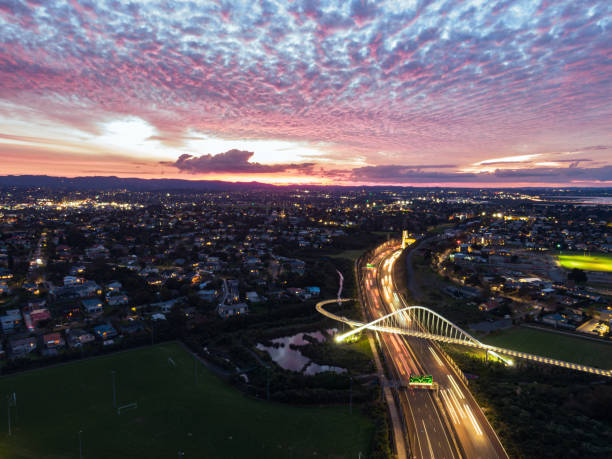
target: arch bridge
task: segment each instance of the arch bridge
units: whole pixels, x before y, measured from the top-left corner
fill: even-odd
[[[352,329],[346,333],[335,336],[337,341],[341,341],[364,330],[371,330],[386,333],[400,334],[445,343],[467,346],[484,350],[499,358],[508,364],[514,363],[507,357],[516,357],[537,363],[550,365],[608,377],[612,377],[612,370],[607,370],[517,351],[489,345],[481,342],[462,329],[431,309],[421,306],[410,306],[402,308],[368,323],[364,323],[336,315],[323,308],[330,303],[353,301],[352,299],[333,299],[319,302],[316,306],[318,312],[331,319],[348,324]]]

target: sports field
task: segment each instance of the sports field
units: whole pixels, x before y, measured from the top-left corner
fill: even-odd
[[[12,376],[0,378],[0,411],[5,417],[0,435],[0,457],[14,459],[79,458],[79,430],[82,430],[83,459],[106,458],[252,458],[358,457],[359,453],[367,454],[373,427],[369,419],[357,414],[350,415],[347,407],[298,407],[254,400],[246,397],[220,380],[198,363],[198,382],[194,376],[194,358],[177,343],[169,343]],[[117,405],[136,402],[138,407],[118,414],[112,407],[112,370],[116,371]],[[11,409],[13,436],[7,434],[7,394],[16,392],[17,407]]]
[[[601,342],[565,335],[544,330],[540,330],[524,327],[516,327],[481,339],[485,343],[500,347],[539,355],[606,369],[612,368],[612,343],[608,344]]]
[[[580,253],[574,253],[570,254],[561,254],[556,256],[561,266],[568,269],[578,268],[587,271],[599,271],[612,272],[612,255],[608,254],[585,255]]]

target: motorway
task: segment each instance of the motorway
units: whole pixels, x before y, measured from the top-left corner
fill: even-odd
[[[461,377],[453,371],[450,363],[437,345],[427,340],[389,333],[377,333],[387,363],[388,369],[400,386],[407,386],[409,375],[414,374],[430,374],[439,387],[439,392],[425,389],[398,388],[398,398],[411,450],[411,458],[477,458],[488,459],[508,457],[493,430]],[[407,306],[397,294],[396,282],[393,267],[401,251],[396,247],[383,251],[369,261],[372,268],[367,268],[363,278],[363,291],[366,301],[366,312],[371,321]]]

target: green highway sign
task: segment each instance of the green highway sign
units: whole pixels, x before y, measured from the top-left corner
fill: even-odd
[[[429,386],[433,385],[433,377],[430,375],[411,375],[409,379],[409,385],[412,386]]]

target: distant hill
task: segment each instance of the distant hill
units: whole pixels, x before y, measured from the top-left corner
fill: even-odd
[[[230,182],[215,180],[152,179],[128,178],[121,178],[113,176],[95,176],[68,178],[43,175],[6,175],[0,177],[0,188],[13,187],[29,188],[36,187],[72,191],[107,191],[124,189],[130,191],[190,191],[203,192],[265,190],[276,190],[304,188],[315,189],[341,189],[345,190],[366,189],[371,191],[382,190],[429,190],[433,191],[446,190],[463,190],[467,192],[475,188],[458,187],[426,186],[417,187],[409,185],[298,185],[276,185],[257,182]],[[501,187],[499,188],[489,188],[488,191],[517,189],[530,190],[546,190],[546,197],[574,195],[574,197],[583,196],[612,196],[612,187],[591,187],[587,188],[569,187],[558,189],[547,187],[525,187],[519,188]]]
[[[62,190],[110,190],[125,189],[131,191],[157,191],[174,190],[197,191],[231,191],[273,189],[277,186],[258,182],[230,182],[211,180],[152,179],[128,178],[121,178],[113,176],[98,176],[67,178],[43,175],[9,175],[0,177],[0,187],[39,187]]]

